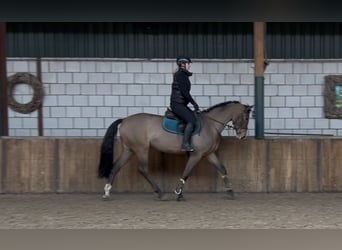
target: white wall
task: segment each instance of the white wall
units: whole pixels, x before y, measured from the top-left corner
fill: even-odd
[[[45,94],[43,104],[43,118],[44,136],[102,137],[107,127],[116,119],[140,112],[146,112],[162,115],[169,104],[169,97],[172,79],[172,73],[176,67],[174,59],[163,60],[133,59],[108,59],[42,58],[42,78]],[[270,136],[266,132],[288,133],[331,134],[337,136],[342,136],[342,120],[324,118],[324,103],[323,92],[325,75],[342,73],[342,60],[270,60],[270,64],[267,68],[265,74],[265,136]],[[254,65],[252,60],[206,60],[194,58],[191,70],[194,74],[191,78],[192,84],[192,94],[202,109],[224,101],[237,100],[249,105],[254,104]],[[37,121],[37,111],[24,115],[9,109],[9,136],[38,136]],[[8,58],[7,63],[8,76],[18,72],[29,72],[36,75],[36,63],[34,58]],[[18,85],[13,96],[22,103],[28,102],[32,96],[32,90],[26,85]],[[249,135],[254,136],[254,119],[251,119],[249,125]],[[234,135],[233,131],[224,131],[222,135]]]

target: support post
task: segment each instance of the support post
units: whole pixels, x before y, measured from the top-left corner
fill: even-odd
[[[42,103],[41,103],[38,109],[38,134],[39,136],[43,136],[43,118]],[[37,58],[37,76],[38,80],[42,83],[42,72],[41,57]]]
[[[8,86],[7,81],[6,59],[6,23],[4,22],[0,22],[0,136],[8,136],[8,98],[7,93],[8,95],[7,86]]]
[[[264,139],[264,81],[265,59],[265,38],[266,24],[263,22],[254,22],[254,44],[255,66],[255,139]]]

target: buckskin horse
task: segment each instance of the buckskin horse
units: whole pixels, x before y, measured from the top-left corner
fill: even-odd
[[[101,150],[100,162],[97,175],[101,178],[107,177],[108,181],[104,188],[105,193],[103,197],[105,199],[109,198],[110,193],[115,177],[119,171],[134,153],[139,162],[138,170],[149,183],[160,200],[163,196],[163,192],[151,177],[148,172],[148,164],[149,148],[153,147],[161,152],[177,154],[186,153],[181,150],[182,135],[171,133],[162,127],[164,116],[145,113],[138,113],[127,117],[118,119],[109,126],[102,141]],[[225,189],[227,194],[227,198],[234,198],[234,193],[227,172],[226,168],[220,161],[215,153],[220,146],[221,133],[226,126],[231,122],[232,126],[236,133],[236,138],[241,139],[246,138],[250,113],[254,106],[244,105],[237,101],[227,101],[208,108],[197,113],[197,118],[200,122],[201,126],[200,133],[192,135],[192,141],[195,151],[193,152],[188,152],[188,159],[186,163],[185,168],[179,182],[174,191],[177,196],[177,201],[184,200],[183,193],[183,187],[193,168],[204,156],[209,162],[215,166],[217,170],[222,176]],[[120,138],[122,149],[120,156],[113,163],[114,155],[114,139],[119,128]]]

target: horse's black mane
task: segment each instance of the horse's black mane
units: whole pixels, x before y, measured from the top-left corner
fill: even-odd
[[[234,103],[236,104],[241,102],[238,101],[228,101],[220,103],[208,108],[208,109],[203,110],[202,112],[208,112],[216,108],[227,105],[228,104]]]

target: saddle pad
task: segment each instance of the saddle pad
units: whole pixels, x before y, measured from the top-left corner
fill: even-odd
[[[181,131],[179,127],[179,120],[174,119],[170,119],[170,118],[164,116],[162,121],[162,125],[163,129],[167,131],[168,132],[178,134],[184,135],[184,131]],[[199,134],[201,129],[201,124],[199,120],[198,120],[196,124],[196,126],[192,134],[192,135]]]

